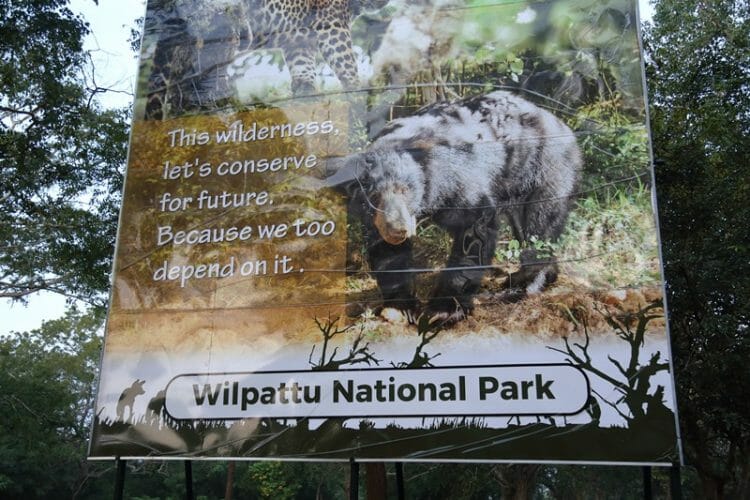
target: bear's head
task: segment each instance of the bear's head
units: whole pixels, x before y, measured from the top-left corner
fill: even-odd
[[[383,240],[392,245],[397,245],[416,235],[417,218],[422,210],[422,200],[424,192],[423,170],[408,151],[391,149],[385,150],[374,149],[361,154],[357,164],[363,191],[373,212],[373,222]]]
[[[375,149],[347,156],[342,165],[338,166],[336,174],[328,179],[353,179],[353,185],[364,196],[368,211],[373,218],[373,222],[383,240],[392,245],[399,245],[416,234],[417,218],[422,210],[422,200],[424,193],[424,172],[409,151],[399,150],[385,150]]]

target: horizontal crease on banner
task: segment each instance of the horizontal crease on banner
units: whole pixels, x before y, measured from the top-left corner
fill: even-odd
[[[471,207],[432,207],[433,210],[447,208],[462,210],[490,208],[494,208],[501,209],[546,202],[569,198],[574,198],[584,194],[595,192],[616,185],[629,182],[649,175],[649,173],[645,172],[599,185],[589,189],[578,191],[568,196],[560,197],[553,197],[544,199],[498,205],[486,205]],[[185,229],[188,231],[204,228],[209,224],[218,220],[239,209],[233,208]],[[145,260],[162,247],[157,247],[131,261],[125,264],[118,269],[121,271],[125,270]],[[369,198],[366,198],[369,206],[374,210],[380,210],[373,206]]]

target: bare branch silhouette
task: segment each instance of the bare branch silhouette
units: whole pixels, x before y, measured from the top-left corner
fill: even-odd
[[[660,385],[653,396],[649,394],[651,387],[651,378],[661,371],[669,370],[669,362],[661,362],[661,352],[652,353],[647,364],[642,364],[640,358],[649,322],[662,317],[661,313],[651,313],[657,309],[661,309],[662,305],[661,301],[654,301],[635,312],[625,311],[614,312],[596,305],[595,310],[599,313],[619,338],[628,343],[629,347],[628,363],[623,363],[611,356],[606,357],[623,379],[617,378],[595,365],[589,352],[590,342],[590,333],[587,318],[582,314],[578,318],[574,311],[566,310],[572,321],[583,329],[584,341],[571,344],[568,338],[564,336],[564,349],[551,347],[547,348],[565,355],[568,362],[596,376],[612,385],[622,396],[618,401],[612,402],[597,394],[604,402],[616,410],[619,415],[629,421],[637,420],[646,416],[647,406],[663,389]],[[627,415],[616,406],[624,402],[631,415]]]
[[[432,360],[442,354],[430,355],[423,351],[424,347],[438,335],[442,329],[444,322],[438,321],[430,322],[430,318],[425,315],[421,315],[417,324],[417,329],[421,339],[415,350],[412,360],[408,362],[401,362],[396,364],[390,363],[397,368],[416,368],[433,367]]]
[[[313,319],[323,335],[323,344],[320,356],[315,362],[313,359],[315,352],[316,345],[313,345],[308,359],[313,371],[322,371],[337,370],[346,365],[354,365],[364,363],[371,367],[372,364],[379,365],[380,360],[376,358],[370,351],[369,341],[362,344],[364,340],[364,324],[361,325],[359,332],[349,348],[349,352],[345,358],[336,359],[338,352],[338,347],[334,347],[330,357],[327,356],[330,341],[337,336],[345,333],[352,329],[355,325],[351,325],[341,328],[337,327],[340,316],[332,319],[330,316],[322,323],[317,317]]]

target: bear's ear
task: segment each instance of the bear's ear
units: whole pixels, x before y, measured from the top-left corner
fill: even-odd
[[[357,173],[360,154],[355,154],[343,157],[331,157],[326,160],[324,181],[326,186],[348,193],[354,190],[358,185]]]
[[[339,171],[347,162],[347,156],[330,156],[325,159],[323,166],[323,173],[325,178],[333,175]]]

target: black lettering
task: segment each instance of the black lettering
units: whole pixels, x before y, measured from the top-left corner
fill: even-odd
[[[364,403],[371,402],[372,400],[372,387],[368,385],[362,384],[357,387],[356,401]]]
[[[550,388],[554,381],[552,380],[543,383],[542,374],[536,374],[536,387],[537,399],[544,399],[545,397],[549,399],[556,399]]]
[[[502,399],[508,400],[509,399],[514,399],[514,400],[519,398],[518,387],[515,382],[508,381],[502,383],[503,389],[500,394]]]
[[[429,383],[419,384],[419,394],[418,398],[420,401],[424,401],[427,399],[431,401],[435,401],[437,397],[437,388],[435,384]],[[440,384],[442,389],[445,385],[453,387],[453,384],[449,383]],[[429,397],[428,393],[429,391]]]
[[[208,397],[208,401],[210,405],[215,405],[218,400],[219,395],[221,391],[222,385],[217,383],[215,389],[212,393],[210,384],[204,384],[203,390],[199,395],[199,388],[198,384],[193,384],[194,395],[196,403],[196,405],[203,405],[206,397]]]
[[[241,406],[242,410],[246,410],[248,406],[257,403],[259,396],[257,389],[250,387],[244,387],[242,390],[242,404]]]
[[[534,385],[533,381],[522,381],[522,395],[523,399],[528,399],[529,397],[529,391],[533,386]]]
[[[342,385],[340,381],[336,380],[333,384],[333,399],[334,403],[339,402],[340,397],[349,403],[353,402],[353,383],[351,380],[347,381],[347,386],[346,388]]]
[[[498,388],[498,380],[493,377],[479,377],[480,391],[479,389],[480,396],[480,400],[486,400],[488,394],[494,393]]]
[[[304,386],[303,391],[303,398],[305,403],[320,403],[321,399],[321,393],[320,386],[316,386],[312,387],[312,394],[310,394],[311,387],[307,386]]]

